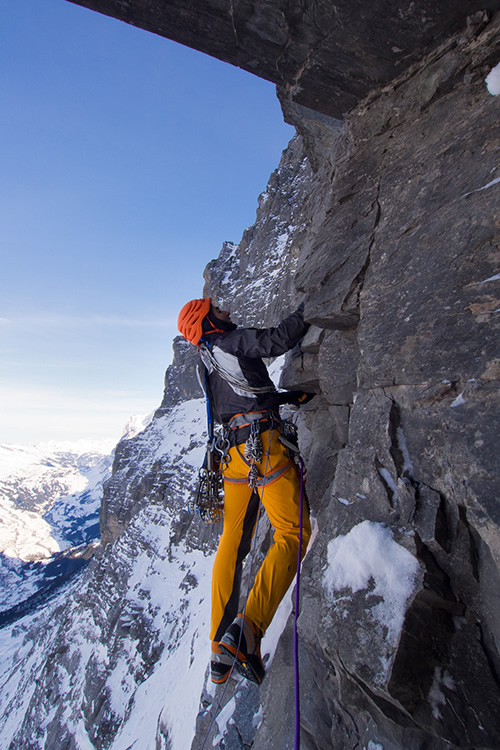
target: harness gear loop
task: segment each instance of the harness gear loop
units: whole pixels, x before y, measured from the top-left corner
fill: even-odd
[[[199,471],[199,475],[197,491],[194,499],[189,502],[189,510],[192,514],[197,512],[206,523],[218,522],[222,519],[224,503],[222,475],[220,469],[220,464],[215,453],[213,446],[213,442],[208,441],[207,448],[203,465]]]
[[[222,518],[224,505],[222,472],[220,467],[223,462],[227,464],[230,459],[226,445],[219,442],[221,436],[215,437],[214,428],[206,384],[206,372],[203,380],[197,367],[198,380],[206,396],[207,426],[208,440],[203,464],[199,471],[197,491],[194,497],[190,501],[188,505],[189,512],[193,514],[198,513],[205,523],[219,522]]]

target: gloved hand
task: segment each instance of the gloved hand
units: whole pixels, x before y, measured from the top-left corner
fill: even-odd
[[[300,406],[305,404],[312,400],[316,394],[312,393],[308,393],[301,391],[287,391],[278,394],[278,400],[280,405],[285,404],[289,404],[297,406]]]

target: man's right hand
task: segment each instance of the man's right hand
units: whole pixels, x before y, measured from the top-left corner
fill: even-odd
[[[278,394],[279,405],[285,404],[289,404],[297,406],[300,406],[305,404],[312,400],[316,394],[312,393],[308,393],[301,391],[286,391]]]

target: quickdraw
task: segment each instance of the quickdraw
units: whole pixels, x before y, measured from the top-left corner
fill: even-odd
[[[231,459],[229,455],[230,444],[225,432],[221,432],[218,436],[208,441],[203,465],[199,471],[198,484],[196,494],[189,504],[189,512],[198,514],[207,524],[222,521],[224,502],[222,472]]]
[[[261,461],[263,452],[263,446],[258,422],[252,422],[250,429],[250,433],[244,447],[244,458],[250,465],[248,476],[248,485],[255,489],[257,486],[260,475],[257,466]]]
[[[208,524],[221,521],[224,503],[223,494],[222,476],[220,470],[220,466],[212,443],[210,441],[207,446],[204,462],[199,471],[198,485],[196,494],[189,504],[189,509],[191,513],[198,513],[202,520]]]

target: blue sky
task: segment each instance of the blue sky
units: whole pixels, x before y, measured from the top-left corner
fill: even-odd
[[[284,123],[273,85],[238,69],[154,35],[61,0],[0,0],[0,95],[2,103],[0,161],[0,442],[8,443],[118,436],[129,415],[149,412],[160,404],[165,367],[169,364],[178,310],[189,299],[202,295],[204,265],[218,254],[224,240],[240,241],[243,230],[254,222],[257,200],[294,131]]]

